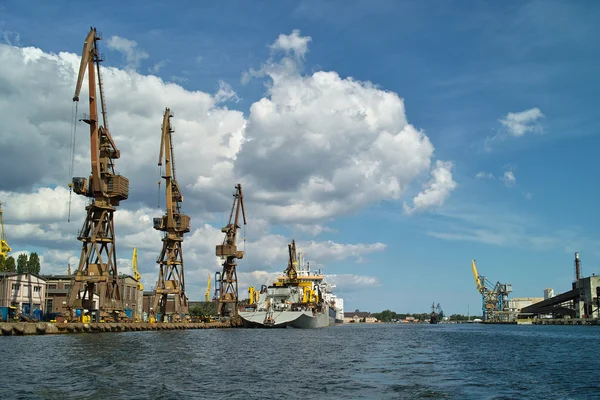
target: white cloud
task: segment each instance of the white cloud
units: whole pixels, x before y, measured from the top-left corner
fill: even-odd
[[[508,133],[513,136],[518,137],[522,136],[528,132],[544,132],[539,120],[545,116],[538,107],[515,113],[510,112],[504,117],[499,120],[507,129]]]
[[[442,240],[474,242],[497,246],[546,251],[550,249],[561,249],[566,253],[572,253],[573,249],[581,249],[598,254],[600,242],[589,238],[581,228],[575,226],[561,227],[550,226],[547,222],[528,214],[521,214],[512,210],[508,210],[502,205],[489,203],[483,206],[474,204],[464,204],[457,208],[440,211],[437,214],[445,218],[436,220],[435,225],[425,227],[428,235]]]
[[[481,171],[476,174],[476,178],[479,179],[495,179],[494,175],[490,172],[487,172]]]
[[[148,53],[147,53],[139,48],[137,42],[118,36],[111,36],[107,41],[107,45],[110,49],[115,50],[121,52],[125,56],[126,62],[126,67],[132,69],[136,69],[139,65],[141,61],[149,57]]]
[[[427,209],[435,206],[439,206],[443,204],[450,194],[457,186],[456,182],[453,179],[451,171],[453,166],[452,162],[446,162],[438,160],[435,167],[431,172],[432,178],[427,184],[425,184],[423,189],[417,196],[413,198],[413,207],[411,207],[405,202],[403,205],[404,211],[409,214]]]
[[[154,74],[156,74],[167,64],[167,60],[161,60],[148,69],[148,71]]]
[[[532,200],[533,196],[532,193],[528,192],[524,194],[524,196],[526,200]]]
[[[516,185],[516,179],[515,175],[513,171],[505,171],[502,178],[501,179],[507,187],[511,187]]]
[[[294,29],[290,35],[280,34],[278,38],[270,47],[274,51],[280,50],[288,53],[292,53],[295,57],[300,58],[304,58],[306,53],[308,52],[308,43],[312,41],[312,38],[309,36],[300,36],[300,32],[298,29]]]
[[[160,234],[152,228],[151,219],[163,212],[156,207],[158,173],[157,166],[162,116],[166,105],[173,110],[175,160],[178,181],[186,198],[182,210],[192,216],[192,231],[185,239],[186,285],[203,294],[206,274],[220,268],[220,260],[214,256],[214,245],[222,241],[223,216],[230,211],[234,183],[243,182],[249,225],[246,257],[240,263],[240,273],[264,276],[268,268],[285,267],[288,238],[271,233],[272,225],[283,224],[298,230],[298,243],[305,243],[307,254],[320,264],[344,261],[362,262],[368,254],[386,249],[383,243],[304,242],[301,235],[309,231],[313,234],[332,231],[323,224],[381,200],[396,200],[432,166],[434,148],[426,134],[407,123],[403,100],[395,93],[382,90],[370,83],[340,77],[337,73],[321,71],[302,76],[300,60],[306,54],[310,39],[295,32],[277,39],[272,48],[284,57],[269,59],[260,69],[270,83],[266,96],[252,104],[247,118],[241,111],[227,109],[222,102],[238,99],[233,89],[223,82],[215,94],[189,90],[154,76],[141,75],[130,68],[101,67],[111,132],[122,157],[116,161],[116,170],[130,179],[130,198],[122,203],[115,215],[119,264],[127,268],[132,248],[138,247],[140,268],[145,285],[154,285],[157,268],[156,259],[161,247]],[[21,48],[0,44],[0,91],[5,94],[1,101],[4,118],[0,139],[0,170],[12,172],[2,179],[8,240],[13,248],[41,247],[50,271],[63,271],[70,260],[78,260],[81,244],[75,237],[83,222],[86,199],[72,194],[72,222],[67,224],[70,151],[71,105],[80,55],[68,53],[52,54],[33,47]],[[430,187],[414,199],[416,208],[442,204],[455,185],[450,172],[451,163],[437,161]],[[77,122],[74,164],[75,176],[88,176],[90,169],[87,125]],[[110,46],[123,52],[132,66],[148,56],[132,41],[112,36]],[[81,102],[78,116],[87,111],[87,102]],[[79,97],[87,98],[86,87]]]
[[[2,30],[2,35],[4,42],[5,43],[9,45],[19,46],[21,44],[20,41],[20,34],[18,33],[6,30]]]

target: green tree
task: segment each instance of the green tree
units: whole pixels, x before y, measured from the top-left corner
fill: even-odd
[[[2,255],[0,255],[0,272],[4,272],[5,261],[6,261],[4,256]]]
[[[35,251],[29,255],[29,258],[27,262],[26,272],[28,273],[39,274],[41,266],[40,265],[40,260],[38,255]]]
[[[202,302],[197,305],[189,310],[190,315],[199,317],[203,316],[216,315],[217,311],[217,303],[215,302]]]
[[[4,262],[4,271],[7,272],[15,272],[16,270],[15,261],[13,257],[11,256],[9,256]]]
[[[17,261],[17,266],[16,271],[18,274],[22,274],[27,272],[27,268],[28,258],[27,254],[22,253],[18,256]]]

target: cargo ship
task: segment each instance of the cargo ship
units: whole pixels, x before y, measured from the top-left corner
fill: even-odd
[[[293,240],[288,246],[289,257],[288,266],[283,275],[279,276],[270,286],[262,285],[256,303],[244,308],[239,313],[245,327],[252,328],[298,328],[303,329],[320,328],[343,322],[343,300],[332,293],[333,286],[325,282],[325,277],[318,270],[316,274],[310,271],[310,264],[304,262],[303,254],[296,251],[295,241]]]

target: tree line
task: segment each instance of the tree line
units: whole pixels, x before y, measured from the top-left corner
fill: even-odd
[[[407,314],[397,313],[393,311],[389,310],[385,310],[378,313],[371,313],[378,321],[385,322],[390,322],[402,320],[411,317],[417,319],[421,321],[430,319],[430,313],[419,313]],[[447,317],[451,321],[464,321],[468,320],[468,317],[463,315],[458,314],[454,314]],[[471,316],[470,319],[483,318],[480,316]]]
[[[15,272],[21,274],[33,273],[34,274],[39,274],[41,268],[39,256],[36,252],[33,252],[28,255],[23,253],[18,256],[16,262],[13,256],[5,257],[0,255],[0,272]]]

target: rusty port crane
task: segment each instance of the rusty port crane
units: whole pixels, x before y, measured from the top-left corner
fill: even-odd
[[[240,227],[239,223],[240,209],[242,214],[244,225],[246,225],[246,220],[242,188],[241,184],[237,184],[235,188],[234,198],[228,224],[220,230],[226,234],[222,244],[216,246],[216,255],[225,259],[223,266],[222,273],[220,277],[219,290],[220,294],[217,312],[218,316],[233,317],[237,317],[238,313],[238,287],[236,267],[236,259],[242,259],[245,252],[237,250],[237,234]]]
[[[170,296],[174,296],[174,319],[178,320],[182,315],[188,314],[188,303],[185,291],[184,268],[182,245],[184,233],[189,233],[191,225],[190,217],[181,212],[181,204],[184,199],[176,179],[172,135],[174,131],[169,118],[174,117],[170,109],[166,108],[163,119],[160,150],[158,166],[162,167],[164,157],[164,173],[166,197],[166,211],[164,215],[153,220],[154,229],[164,232],[162,240],[163,244],[161,253],[157,260],[159,267],[159,276],[155,290],[153,309],[155,313],[159,313],[161,322],[165,321],[167,310],[167,301]]]
[[[73,101],[77,103],[87,67],[89,94],[89,114],[82,119],[90,128],[91,173],[89,180],[83,177],[74,177],[68,187],[77,194],[90,198],[91,202],[86,208],[87,214],[81,230],[78,234],[78,240],[82,242],[82,248],[79,264],[67,297],[66,308],[70,313],[78,308],[94,309],[94,294],[98,293],[98,309],[102,315],[111,314],[116,320],[122,309],[121,296],[117,282],[118,277],[116,257],[115,234],[113,215],[120,202],[128,198],[129,188],[129,179],[115,172],[114,160],[120,158],[120,153],[109,131],[100,68],[100,64],[103,60],[98,50],[98,43],[101,36],[92,26],[85,40]],[[96,84],[98,84],[103,121],[103,125],[99,124],[97,105]]]

